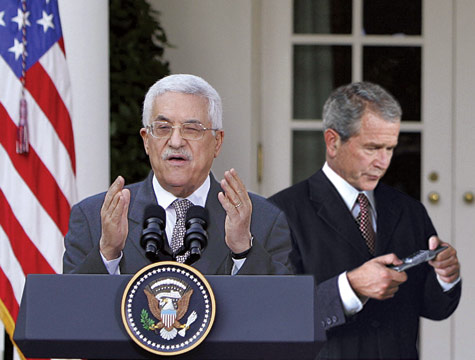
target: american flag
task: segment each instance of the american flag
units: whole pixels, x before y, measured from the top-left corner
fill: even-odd
[[[8,333],[12,338],[26,275],[32,273],[62,273],[63,238],[67,231],[70,208],[76,199],[74,139],[71,118],[71,91],[59,14],[57,0],[0,0],[0,303],[0,316]]]

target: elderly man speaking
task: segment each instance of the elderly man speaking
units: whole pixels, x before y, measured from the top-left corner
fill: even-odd
[[[289,229],[283,212],[260,196],[249,193],[234,169],[225,172],[222,180],[218,182],[210,171],[213,161],[219,154],[223,143],[222,106],[219,94],[202,78],[192,75],[181,74],[168,76],[156,82],[149,90],[144,99],[142,136],[145,150],[149,157],[152,170],[144,181],[126,186],[124,178],[120,175],[106,192],[85,199],[72,208],[68,232],[65,238],[65,251],[63,262],[63,273],[102,273],[117,274],[134,273],[150,263],[140,242],[144,218],[144,209],[151,204],[159,204],[166,212],[166,233],[171,248],[177,245],[172,242],[183,242],[183,235],[175,224],[183,219],[183,214],[192,205],[204,206],[209,212],[208,244],[201,257],[193,266],[205,274],[289,274],[288,254],[291,250]],[[157,260],[171,260],[171,256],[163,252]]]

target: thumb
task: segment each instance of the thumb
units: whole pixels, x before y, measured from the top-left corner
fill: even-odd
[[[394,253],[390,253],[376,258],[374,260],[384,265],[398,265],[402,264],[402,262]]]
[[[429,244],[429,249],[432,250],[436,249],[439,246],[440,240],[437,236],[431,236],[429,239],[428,246]]]

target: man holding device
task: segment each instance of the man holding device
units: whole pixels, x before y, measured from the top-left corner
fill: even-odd
[[[317,321],[327,342],[319,355],[319,359],[418,359],[417,345],[420,316],[435,320],[447,318],[456,309],[461,295],[460,268],[455,248],[439,239],[424,206],[418,201],[380,182],[388,167],[397,142],[400,128],[401,110],[396,100],[378,85],[362,82],[340,87],[333,92],[325,104],[323,112],[324,138],[326,145],[326,162],[323,168],[306,180],[278,193],[271,198],[286,214],[291,229],[293,248],[290,257],[296,274],[314,274],[317,285]],[[447,247],[435,257],[430,261],[399,271],[393,267],[404,265],[400,259],[420,250],[435,250],[440,246]],[[405,259],[407,263],[416,263],[418,259],[427,260],[424,254],[418,253],[414,259]]]

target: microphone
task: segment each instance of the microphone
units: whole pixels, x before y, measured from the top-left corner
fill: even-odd
[[[164,249],[165,244],[167,243],[166,234],[164,230],[166,218],[165,210],[160,205],[148,205],[144,211],[144,222],[143,229],[140,241],[141,246],[145,249],[145,253],[148,259],[153,262],[157,260],[160,251]]]
[[[191,264],[200,259],[202,251],[206,248],[208,240],[208,234],[206,230],[208,225],[209,218],[208,211],[206,208],[199,206],[191,206],[187,212],[185,222],[186,231],[184,239],[184,245],[185,249],[190,251],[190,255],[187,259],[186,264]]]

